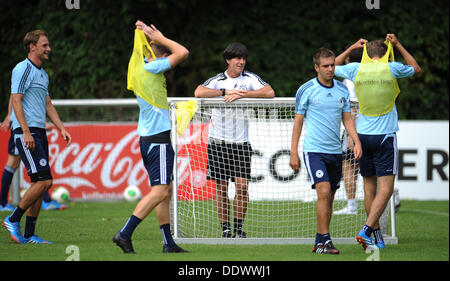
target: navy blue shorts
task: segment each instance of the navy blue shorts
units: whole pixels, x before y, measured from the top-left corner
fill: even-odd
[[[331,190],[336,190],[340,188],[340,183],[342,175],[342,154],[332,154],[309,152],[303,152],[304,162],[311,181],[312,187],[314,190],[316,182],[317,183],[326,181],[330,182]]]
[[[149,175],[150,186],[161,185],[169,185],[173,179],[174,151],[170,143],[154,143],[143,141],[141,137],[140,141],[140,145],[141,155],[146,169]]]
[[[17,148],[16,147],[14,139],[14,133],[12,129],[10,131],[10,136],[8,146],[8,154],[11,155],[19,155],[19,152]]]
[[[207,167],[207,179],[212,180],[226,180],[230,179],[234,182],[236,177],[237,178],[251,179],[251,162],[252,148],[249,142],[239,143],[230,143],[217,140],[211,140],[207,147],[208,158]]]
[[[379,176],[396,175],[398,172],[398,156],[397,137],[395,133],[391,134],[383,135],[368,135],[358,134],[362,147],[363,154],[359,162],[360,168],[360,172],[363,177],[376,176],[381,177]]]
[[[32,182],[48,180],[52,179],[51,171],[49,164],[49,151],[47,137],[45,129],[41,128],[29,127],[30,131],[34,139],[35,147],[32,151],[26,148],[23,137],[23,133],[21,128],[14,129],[14,133],[15,145],[18,150],[21,159],[25,166]]]

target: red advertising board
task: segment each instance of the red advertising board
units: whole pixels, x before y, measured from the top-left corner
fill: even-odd
[[[123,191],[128,185],[137,185],[145,196],[150,190],[148,177],[140,154],[139,137],[136,130],[137,124],[67,124],[66,127],[73,139],[71,146],[66,146],[65,142],[61,137],[58,130],[54,128],[47,133],[49,144],[49,160],[53,178],[53,187],[64,186],[70,191],[71,198],[89,200],[110,200],[121,199]],[[178,177],[179,181],[178,194],[180,200],[203,200],[213,198],[215,193],[214,183],[206,180],[206,144],[201,137],[183,138],[183,144],[178,146]],[[6,164],[9,132],[0,132],[0,150],[1,168]],[[21,187],[29,187],[29,179],[24,168],[22,172]],[[207,130],[207,126],[203,124],[200,131]],[[187,133],[194,130],[187,129]]]

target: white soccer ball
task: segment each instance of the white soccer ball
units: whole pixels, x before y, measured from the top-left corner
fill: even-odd
[[[68,190],[64,187],[55,187],[52,193],[51,194],[51,199],[56,201],[61,204],[64,203],[66,203],[70,198],[70,194]]]
[[[130,185],[124,190],[123,195],[126,201],[132,202],[141,199],[142,195],[141,191],[138,186]]]

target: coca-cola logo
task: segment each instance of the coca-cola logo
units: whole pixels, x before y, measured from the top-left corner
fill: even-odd
[[[47,133],[49,144],[49,163],[52,170],[53,179],[53,185],[63,185],[68,187],[75,191],[78,189],[93,190],[124,188],[129,185],[145,186],[148,176],[144,167],[140,154],[139,141],[139,137],[136,131],[136,126],[126,125],[127,126],[101,125],[77,125],[73,126],[67,126],[68,131],[72,134],[73,141],[70,146],[66,146],[60,135],[59,131],[54,128]],[[23,180],[28,181],[27,176]]]

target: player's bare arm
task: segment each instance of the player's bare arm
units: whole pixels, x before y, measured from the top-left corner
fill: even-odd
[[[403,46],[398,40],[395,34],[386,34],[386,41],[387,41],[391,42],[393,46],[397,49],[405,60],[406,63],[414,68],[414,74],[416,75],[422,72],[421,68],[417,62],[414,58]]]
[[[294,126],[292,132],[291,143],[290,158],[290,162],[289,164],[291,168],[295,171],[299,171],[300,167],[300,160],[298,150],[299,141],[303,125],[304,119],[304,114],[296,114],[294,120]]]
[[[362,38],[360,39],[348,48],[342,53],[340,55],[336,57],[335,61],[335,65],[343,65],[345,62],[345,60],[353,50],[365,46],[363,45],[369,42],[365,39]]]
[[[256,90],[248,91],[240,91],[243,95],[244,98],[273,98],[275,95],[275,93],[273,89],[270,85],[266,85],[260,89]]]
[[[238,99],[245,98],[273,98],[275,93],[274,92],[274,91],[270,85],[267,85],[257,90],[242,90],[236,89],[238,90],[233,90],[225,91],[226,96],[225,94],[224,101],[227,102],[231,102]]]
[[[197,98],[208,98],[219,97],[223,95],[222,90],[218,89],[211,89],[201,85],[198,85],[194,92],[194,96]],[[229,90],[224,90],[227,92],[229,92]]]
[[[4,119],[0,125],[0,129],[4,131],[5,131],[9,130],[10,126],[10,119],[12,111],[12,100],[10,95],[8,106],[8,112]]]
[[[26,120],[25,117],[23,108],[22,104],[23,94],[18,93],[16,94],[12,94],[11,96],[12,106],[14,110],[15,115],[18,121],[23,132],[23,136],[25,144],[25,147],[30,150],[34,150],[35,146],[34,138],[32,136]]]
[[[158,44],[163,45],[170,49],[172,54],[168,56],[169,61],[172,68],[179,64],[187,58],[189,54],[189,52],[185,47],[178,43],[166,37],[152,24],[149,26],[142,22],[138,20],[136,23],[136,28],[143,30],[144,33],[149,41]]]
[[[362,148],[355,126],[355,124],[350,112],[344,112],[342,115],[342,121],[346,130],[346,131],[353,141],[354,145],[353,146],[353,151],[355,156],[355,160],[359,160],[361,158],[362,154]]]

